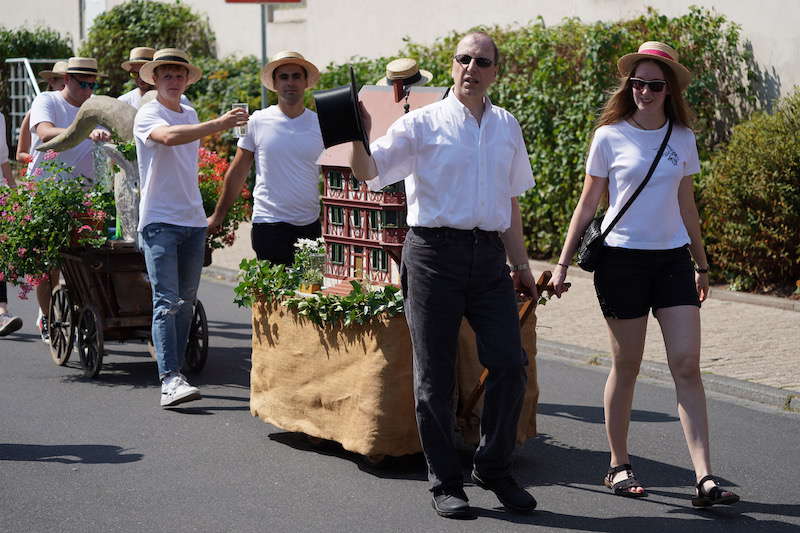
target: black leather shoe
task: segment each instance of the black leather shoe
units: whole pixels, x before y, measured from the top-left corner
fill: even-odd
[[[519,513],[530,513],[536,508],[537,503],[534,497],[529,493],[520,487],[514,479],[510,476],[492,479],[483,479],[474,470],[470,477],[477,487],[494,492],[502,504],[509,510]]]
[[[461,519],[466,519],[475,518],[475,514],[468,504],[468,499],[462,488],[453,488],[449,489],[439,489],[433,492],[432,506],[439,515],[446,518]]]

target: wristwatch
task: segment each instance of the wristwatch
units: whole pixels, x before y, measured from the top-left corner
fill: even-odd
[[[527,262],[523,264],[513,265],[511,267],[511,271],[517,271],[530,270],[530,266]]]
[[[694,269],[697,273],[704,274],[708,273],[709,271],[710,270],[706,267],[707,268],[700,268],[699,266],[695,265]]]

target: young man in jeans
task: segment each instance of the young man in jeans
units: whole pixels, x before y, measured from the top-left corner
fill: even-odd
[[[246,111],[235,109],[215,119],[200,124],[195,110],[180,101],[186,87],[202,78],[202,71],[190,62],[187,53],[178,49],[163,49],[155,53],[154,60],[143,65],[139,73],[143,80],[155,86],[158,94],[157,98],[141,107],[135,118],[134,131],[140,176],[140,219],[138,229],[153,293],[152,337],[161,381],[161,407],[168,407],[201,398],[199,390],[189,384],[181,373],[202,267],[206,234],[206,218],[198,185],[198,159],[199,139],[216,132],[245,124],[248,118]]]

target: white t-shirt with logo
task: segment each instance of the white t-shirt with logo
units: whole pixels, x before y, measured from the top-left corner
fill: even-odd
[[[163,126],[198,124],[196,111],[189,106],[181,105],[181,112],[173,111],[164,106],[157,100],[153,100],[140,108],[135,117],[134,130],[140,177],[140,217],[138,229],[140,231],[150,223],[158,222],[189,227],[207,227],[207,221],[198,184],[198,162],[199,140],[176,146],[169,146],[155,142],[150,136],[154,129]]]
[[[8,162],[8,158],[9,154],[8,146],[6,140],[6,124],[4,116],[1,112],[0,114],[0,164]],[[2,174],[0,174],[0,178],[2,178]]]
[[[38,180],[50,176],[49,172],[44,168],[48,162],[44,158],[45,153],[35,150],[34,140],[39,140],[36,136],[36,126],[43,122],[49,122],[59,128],[66,128],[72,124],[80,108],[71,104],[66,100],[61,91],[48,91],[41,93],[35,98],[31,107],[30,128],[32,135],[32,143],[31,154],[33,159],[28,168],[30,174],[34,174],[36,168],[43,167],[43,172],[38,176],[33,176]],[[75,147],[59,153],[52,161],[74,168],[72,175],[76,176],[81,175],[93,180],[95,176],[92,153],[93,141],[87,138]]]
[[[670,139],[651,178],[642,191],[605,239],[605,244],[614,247],[656,250],[677,248],[691,242],[682,219],[678,199],[678,188],[683,177],[699,173],[700,167],[695,137],[691,129],[674,124]],[[608,178],[609,206],[602,223],[603,230],[608,226],[645,178],[667,130],[667,124],[657,130],[642,130],[624,121],[598,128],[594,134],[586,164],[587,173],[598,178]]]
[[[253,222],[258,223],[286,222],[298,226],[311,224],[319,218],[319,178],[320,170],[316,162],[324,149],[320,127],[316,113],[307,109],[300,115],[294,118],[287,117],[276,104],[253,113],[248,122],[246,135],[238,140],[238,146],[254,153],[256,168],[256,179],[253,194],[254,201]]]

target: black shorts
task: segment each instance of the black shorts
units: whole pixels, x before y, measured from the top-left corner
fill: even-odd
[[[665,250],[643,250],[614,247],[605,247],[602,261],[593,274],[596,292],[601,309],[606,318],[629,319],[645,316],[651,308],[655,316],[656,309],[685,305],[700,306],[695,280],[693,264],[687,245],[680,248]]]
[[[321,237],[321,224],[319,220],[308,225],[298,226],[285,222],[271,223],[252,223],[251,242],[258,259],[263,260],[268,260],[273,264],[292,265],[294,258],[294,244],[299,238],[314,239]]]

